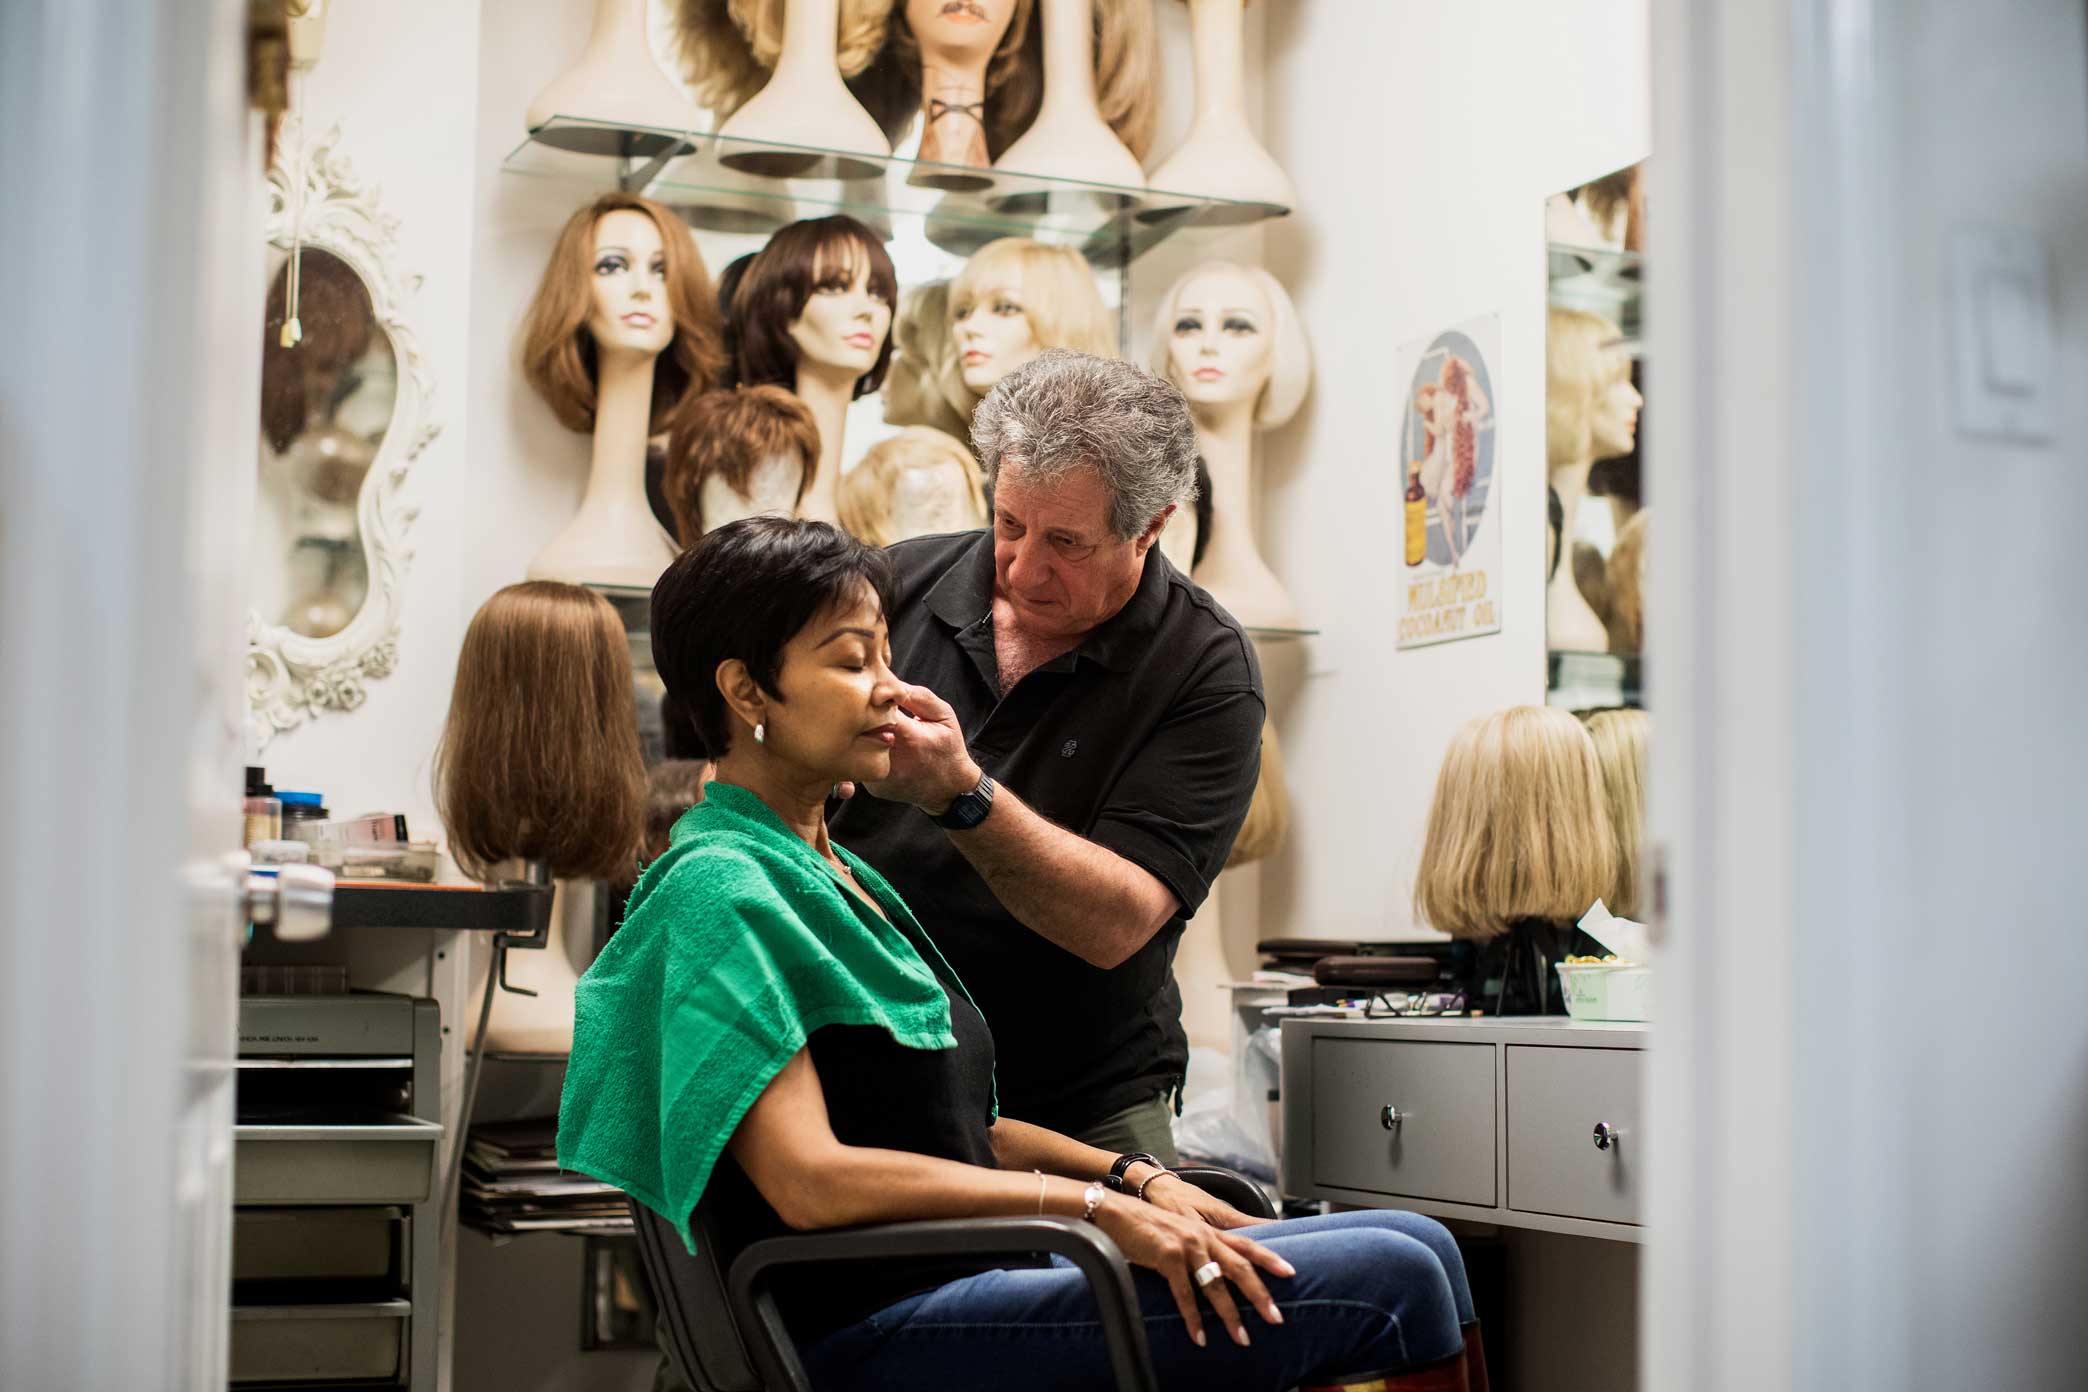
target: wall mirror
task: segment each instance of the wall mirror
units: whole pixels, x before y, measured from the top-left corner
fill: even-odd
[[[1640,456],[1646,384],[1641,344],[1644,212],[1641,162],[1549,198],[1545,207],[1548,273],[1546,415],[1549,521],[1546,532],[1548,698],[1551,704],[1575,709],[1643,705],[1642,672],[1645,562],[1651,511],[1643,503]]]
[[[249,620],[248,689],[259,744],[323,711],[351,711],[363,703],[367,682],[387,675],[394,666],[404,582],[411,557],[405,538],[416,511],[401,496],[408,469],[438,431],[428,418],[433,383],[408,311],[420,278],[403,274],[396,264],[396,222],[378,210],[376,189],[364,187],[338,148],[339,128],[308,144],[294,117],[286,121],[269,179],[268,278],[262,327],[262,374]]]

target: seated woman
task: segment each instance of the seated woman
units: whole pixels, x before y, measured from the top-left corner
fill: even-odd
[[[885,612],[892,576],[885,556],[826,523],[758,517],[713,530],[665,571],[653,593],[651,634],[656,667],[715,759],[715,778],[634,890],[623,926],[582,981],[559,1128],[560,1164],[620,1186],[684,1233],[700,1197],[719,1225],[721,1267],[753,1240],[790,1231],[893,1221],[1047,1212],[1095,1222],[1132,1263],[1161,1386],[1285,1389],[1366,1375],[1390,1388],[1473,1387],[1462,1329],[1474,1318],[1460,1255],[1441,1224],[1412,1214],[1376,1210],[1266,1223],[1244,1216],[1154,1164],[1131,1163],[1118,1190],[1102,1184],[1120,1157],[996,1113],[992,1033],[923,928],[882,877],[827,837],[823,804],[837,782],[874,785],[889,774],[894,722],[948,709],[889,670]],[[1108,1387],[1105,1345],[1086,1278],[1062,1261],[976,1261],[806,1268],[775,1292],[816,1387]]]
[[[1553,967],[1568,955],[1602,955],[1602,945],[1574,926],[1599,897],[1616,894],[1623,877],[1595,747],[1581,723],[1564,710],[1522,705],[1475,718],[1455,732],[1439,771],[1413,894],[1414,911],[1430,928],[1477,945],[1463,985],[1470,1007],[1488,1015],[1565,1014],[1564,996]]]

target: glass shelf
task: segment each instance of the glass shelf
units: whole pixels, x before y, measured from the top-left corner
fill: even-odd
[[[1238,227],[1289,212],[1278,206],[962,167],[901,158],[653,128],[623,127],[558,115],[531,132],[502,162],[506,173],[565,181],[597,191],[613,186],[643,193],[675,208],[698,230],[764,234],[797,219],[847,212],[889,239],[897,219],[919,219],[929,243],[963,257],[998,237],[1019,236],[1077,248],[1096,267],[1121,268],[1174,233],[1193,227]]]
[[[1640,655],[1622,656],[1607,653],[1552,650],[1548,653],[1546,705],[1576,711],[1625,706],[1640,708],[1644,707],[1643,666]]]
[[[1547,244],[1549,299],[1553,305],[1590,311],[1617,322],[1624,333],[1627,349],[1636,357],[1640,347],[1644,265],[1642,253],[1553,242]]]
[[[1266,641],[1294,640],[1309,637],[1319,636],[1323,630],[1314,628],[1264,627],[1242,626],[1250,639]]]

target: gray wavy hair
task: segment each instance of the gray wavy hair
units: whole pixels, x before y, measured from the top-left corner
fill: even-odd
[[[1002,379],[979,404],[973,417],[973,444],[989,491],[1004,464],[1013,463],[1028,477],[1047,483],[1084,466],[1098,470],[1111,494],[1109,528],[1120,541],[1139,537],[1170,506],[1186,505],[1196,497],[1197,444],[1187,401],[1173,384],[1132,364],[1064,349],[1051,349]]]

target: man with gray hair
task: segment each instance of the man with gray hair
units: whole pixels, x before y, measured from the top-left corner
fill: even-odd
[[[1264,706],[1256,657],[1240,625],[1166,560],[1156,543],[1172,512],[1194,497],[1197,448],[1186,401],[1172,384],[1124,362],[1054,349],[1005,377],[976,409],[973,440],[993,500],[989,530],[919,538],[892,546],[898,594],[889,622],[893,669],[910,685],[891,779],[850,800],[836,817],[833,834],[895,884],[964,983],[994,1031],[1001,1114],[1066,1133],[1119,1158],[1110,1180],[1134,1189],[1174,1158],[1171,1130],[1188,1053],[1171,966],[1185,922],[1205,899],[1243,821],[1258,777]]]

